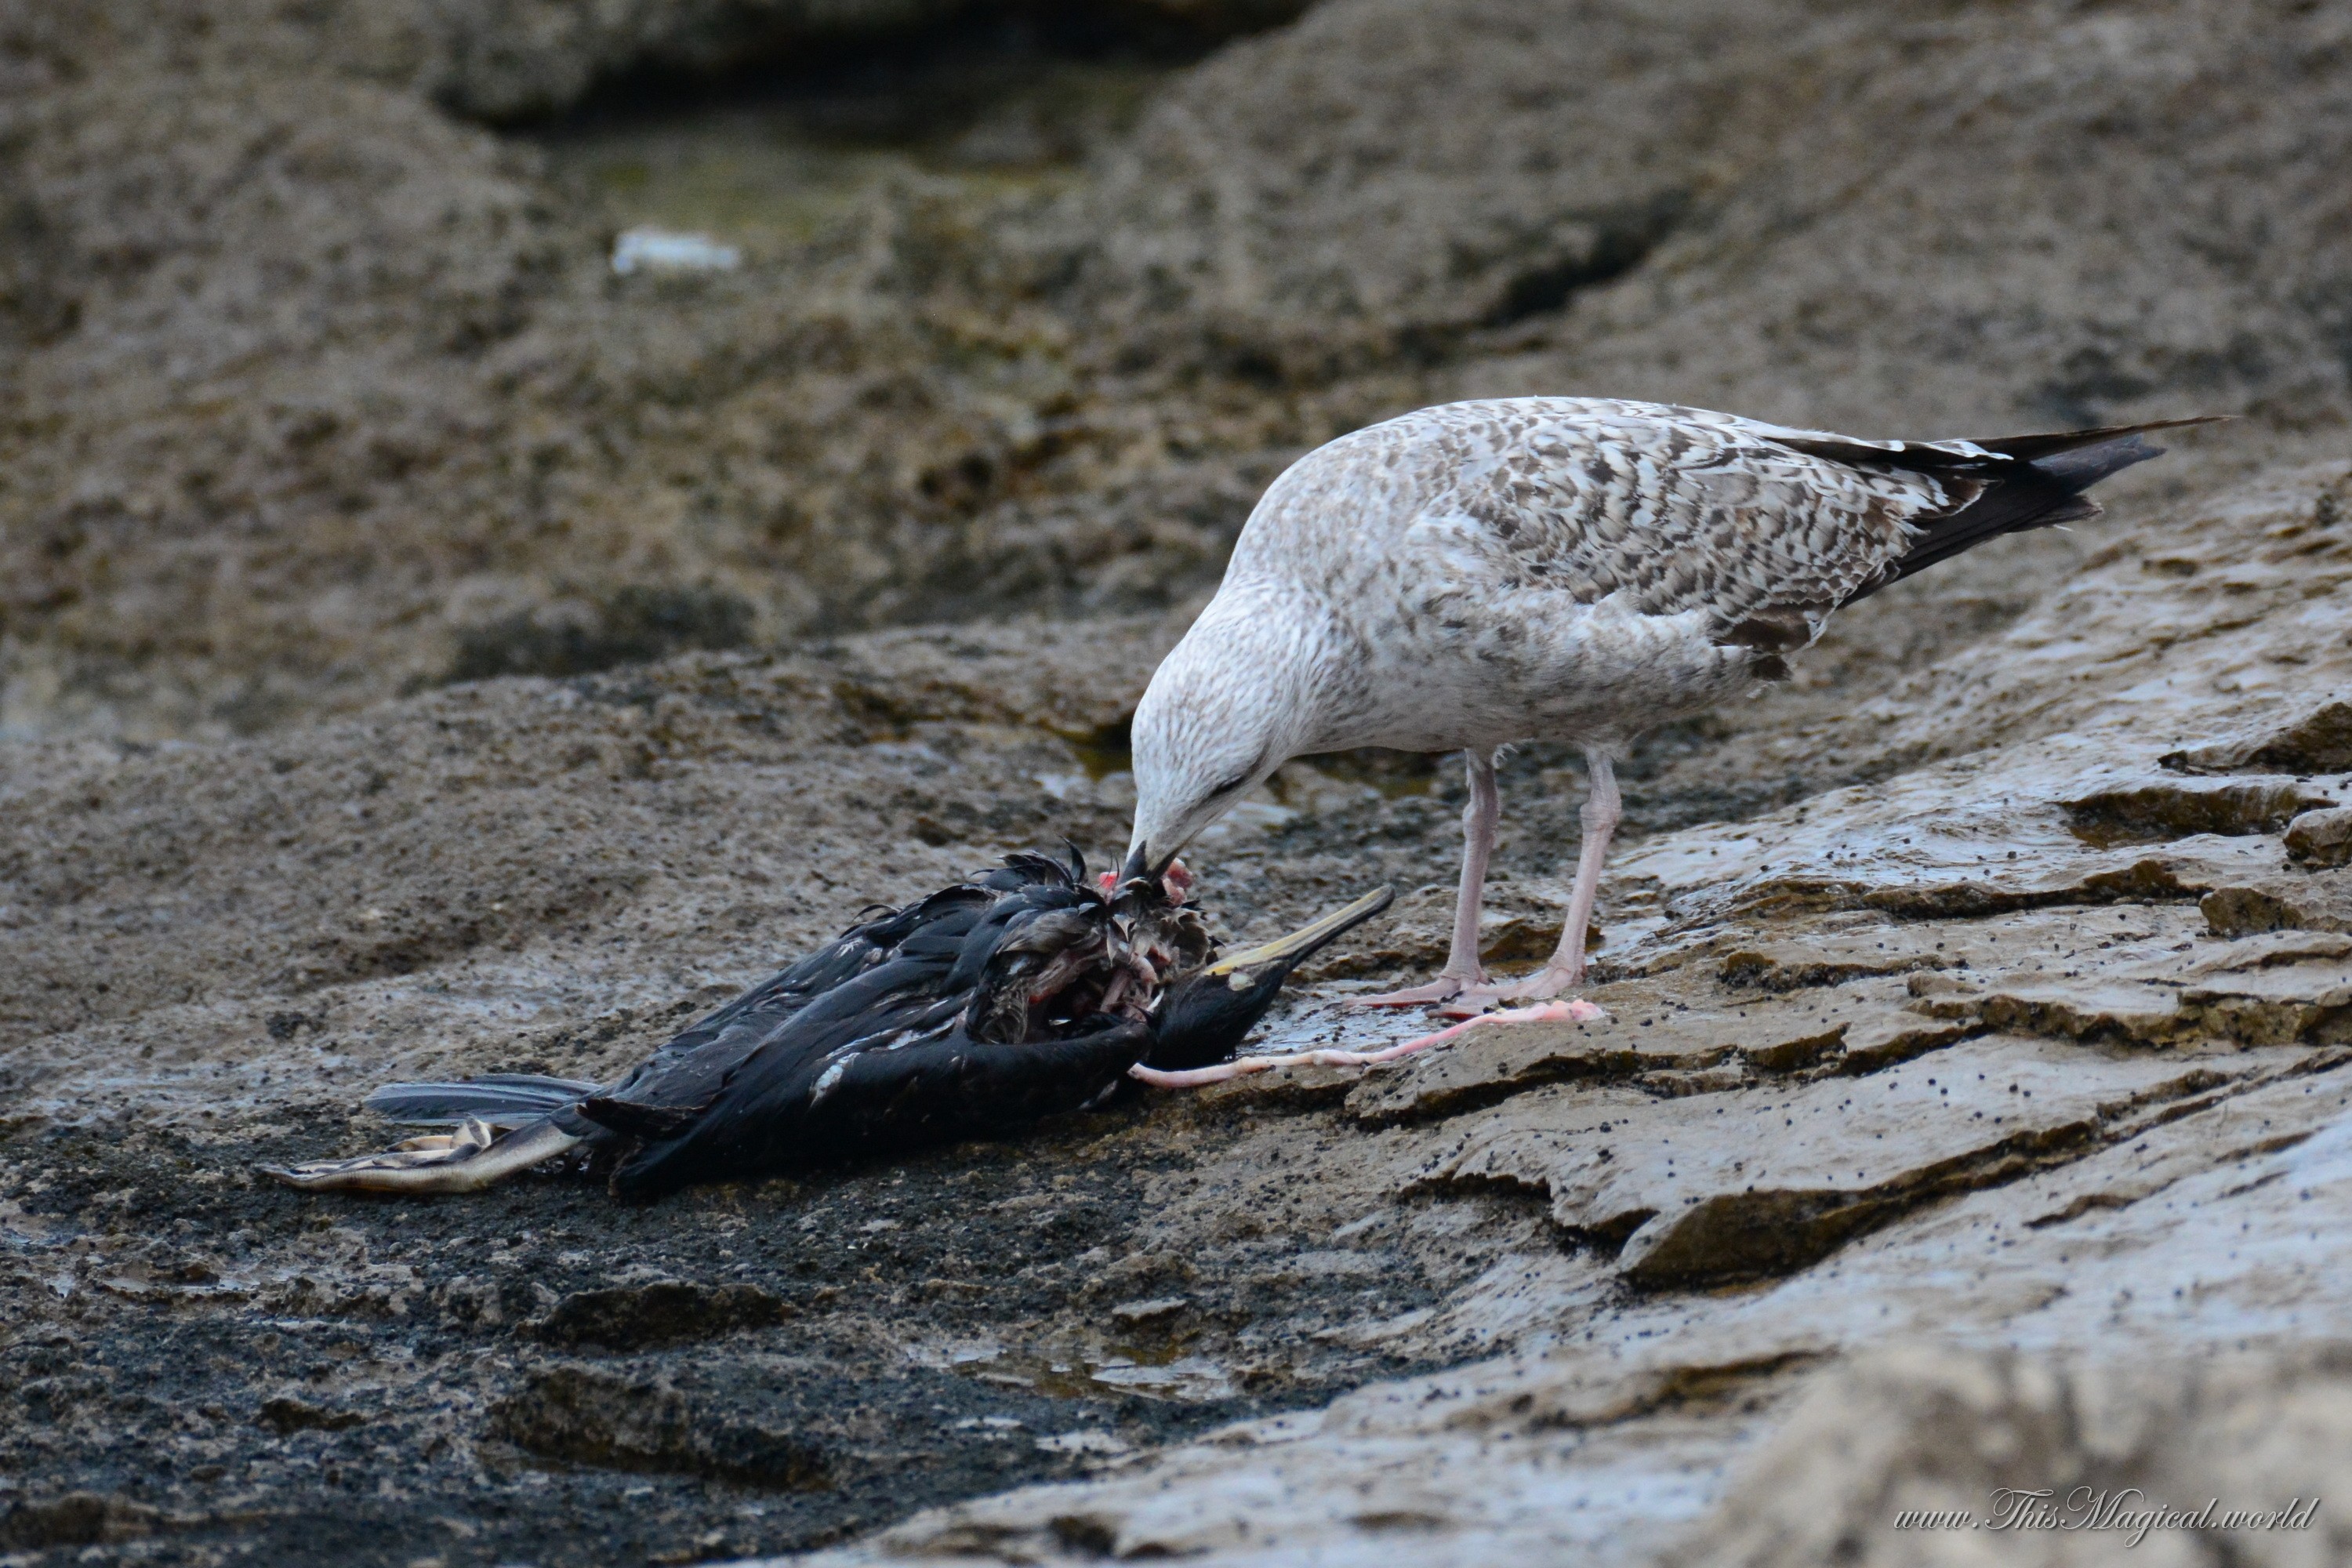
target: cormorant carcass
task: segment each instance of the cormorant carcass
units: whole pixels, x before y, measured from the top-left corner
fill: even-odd
[[[619,1197],[647,1200],[683,1187],[998,1131],[1102,1100],[1130,1074],[1166,1083],[1231,1056],[1299,963],[1391,901],[1385,888],[1266,946],[1220,957],[1204,923],[1169,879],[1131,879],[1113,889],[1090,884],[1075,848],[1066,858],[1017,852],[999,868],[869,919],[689,1026],[612,1086],[510,1073],[457,1082],[395,1084],[372,1093],[366,1104],[394,1121],[454,1127],[382,1153],[260,1169],[302,1189],[445,1193],[473,1191],[583,1147]]]

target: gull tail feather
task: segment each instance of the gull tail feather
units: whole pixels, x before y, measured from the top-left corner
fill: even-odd
[[[1879,577],[1848,596],[1848,604],[2001,535],[2098,517],[2103,508],[2086,493],[2093,485],[2165,451],[2146,440],[2151,431],[2218,422],[2220,416],[2127,426],[1910,447],[1896,466],[1941,471],[1982,481],[1976,497],[1945,516],[1925,520],[1907,551]],[[1974,447],[1990,458],[1946,449]],[[1864,460],[1856,453],[1844,460]]]

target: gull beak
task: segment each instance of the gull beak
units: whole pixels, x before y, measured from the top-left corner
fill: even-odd
[[[1117,876],[1107,873],[1101,882],[1106,896],[1126,908],[1125,900],[1135,900],[1143,907],[1183,905],[1195,878],[1177,857],[1171,856],[1155,865],[1144,846],[1137,847],[1129,855]]]
[[[1123,886],[1138,880],[1155,881],[1165,870],[1165,865],[1155,868],[1151,864],[1147,846],[1138,845],[1128,856],[1118,876],[1118,885]]]

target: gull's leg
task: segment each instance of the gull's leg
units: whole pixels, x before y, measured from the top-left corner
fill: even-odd
[[[506,1177],[561,1155],[582,1142],[541,1119],[500,1136],[485,1121],[469,1118],[451,1135],[432,1135],[408,1140],[391,1152],[347,1159],[309,1162],[287,1167],[257,1166],[257,1170],[289,1184],[310,1191],[361,1191],[442,1194],[478,1191]]]
[[[1558,950],[1543,968],[1517,981],[1504,983],[1491,989],[1496,997],[1527,1001],[1548,1001],[1581,982],[1586,965],[1585,948],[1601,875],[1613,832],[1622,819],[1622,803],[1610,758],[1597,752],[1586,752],[1591,785],[1589,796],[1581,811],[1582,842],[1570,907]],[[1477,998],[1477,993],[1465,993],[1465,1005]]]
[[[1447,1016],[1468,1017],[1500,1001],[1544,1002],[1580,984],[1585,969],[1585,950],[1600,879],[1612,835],[1622,817],[1622,799],[1614,779],[1612,761],[1598,752],[1586,752],[1591,788],[1580,815],[1582,832],[1579,862],[1561,938],[1552,958],[1542,968],[1522,978],[1467,988],[1442,1010]]]
[[[1606,1020],[1609,1016],[1596,1005],[1580,999],[1549,1002],[1531,1006],[1479,1014],[1450,1027],[1377,1051],[1362,1052],[1326,1049],[1279,1056],[1245,1057],[1202,1068],[1167,1072],[1138,1064],[1129,1069],[1130,1076],[1152,1087],[1173,1089],[1213,1084],[1285,1066],[1369,1066],[1395,1060],[1446,1042],[1480,1025],[1540,1022],[1583,1022]]]
[[[1465,752],[1470,795],[1464,814],[1465,853],[1449,958],[1435,980],[1422,985],[1371,996],[1350,999],[1350,1005],[1365,1007],[1423,1005],[1448,1001],[1486,982],[1477,944],[1483,887],[1499,822],[1499,798],[1492,756],[1474,749]]]

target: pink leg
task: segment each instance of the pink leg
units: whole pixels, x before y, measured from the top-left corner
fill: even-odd
[[[1491,755],[1473,750],[1465,752],[1470,793],[1464,815],[1465,856],[1459,887],[1453,937],[1446,964],[1433,982],[1399,991],[1350,1000],[1350,1005],[1361,1007],[1413,1006],[1445,1002],[1486,982],[1478,950],[1478,930],[1484,883],[1499,822],[1499,798]]]
[[[1541,969],[1516,982],[1506,982],[1493,988],[1495,996],[1512,1000],[1546,1001],[1581,983],[1586,966],[1586,946],[1600,879],[1612,837],[1622,817],[1622,803],[1610,758],[1596,752],[1586,752],[1591,790],[1580,814],[1583,832],[1576,876],[1560,942],[1552,959]],[[1464,1003],[1472,1000],[1475,993],[1465,993]]]
[[[1162,1071],[1139,1065],[1130,1068],[1129,1075],[1150,1086],[1170,1089],[1206,1086],[1286,1066],[1369,1066],[1395,1060],[1446,1042],[1480,1025],[1547,1022],[1583,1022],[1606,1020],[1609,1015],[1599,1006],[1580,999],[1482,1014],[1434,1033],[1377,1051],[1359,1052],[1326,1049],[1279,1056],[1245,1057],[1207,1068],[1181,1071]]]

